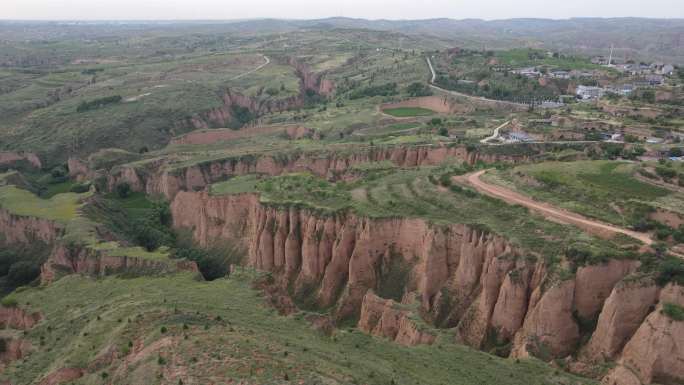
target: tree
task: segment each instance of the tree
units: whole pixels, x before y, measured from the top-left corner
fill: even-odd
[[[124,199],[130,196],[131,190],[131,189],[130,185],[126,182],[122,182],[117,185],[116,188],[117,195],[121,198]]]
[[[430,89],[428,85],[418,82],[414,82],[408,86],[406,90],[408,94],[412,97],[414,97],[429,96],[433,94],[431,89]]]
[[[40,265],[32,261],[20,261],[13,264],[10,268],[7,277],[9,282],[16,286],[24,285],[29,283],[36,279],[40,274]]]

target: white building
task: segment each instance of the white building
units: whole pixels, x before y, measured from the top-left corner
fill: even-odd
[[[603,88],[591,86],[583,86],[581,85],[577,87],[576,94],[578,96],[583,100],[589,100],[598,99],[604,96],[605,92]]]

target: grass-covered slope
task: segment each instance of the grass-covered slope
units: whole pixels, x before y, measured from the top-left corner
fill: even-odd
[[[641,219],[644,213],[643,206],[657,207],[676,212],[684,212],[684,198],[678,193],[641,181],[635,176],[638,166],[634,163],[607,161],[584,161],[580,162],[552,162],[520,166],[486,176],[490,181],[507,185],[517,189],[541,201],[547,201],[564,208],[591,217],[622,226],[632,226]]]
[[[13,295],[19,304],[42,312],[45,319],[24,336],[34,345],[32,353],[24,359],[11,364],[1,378],[11,380],[14,385],[34,384],[47,373],[64,367],[85,369],[84,375],[72,384],[205,384],[214,382],[252,384],[451,384],[455,385],[488,384],[589,384],[589,380],[579,380],[560,373],[539,362],[524,360],[505,360],[451,343],[452,336],[444,335],[432,346],[405,347],[365,335],[353,329],[337,330],[329,337],[310,327],[305,313],[279,317],[250,285],[253,273],[237,273],[229,278],[208,282],[198,281],[189,275],[178,275],[161,278],[107,279],[95,280],[71,275],[47,287],[27,289]],[[107,360],[104,352],[116,352],[113,360]]]

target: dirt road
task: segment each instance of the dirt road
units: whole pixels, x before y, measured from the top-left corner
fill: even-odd
[[[466,94],[451,90],[448,90],[435,85],[437,75],[432,63],[429,57],[425,57],[431,73],[431,79],[429,83],[429,86],[434,89],[452,95],[469,99],[482,101],[494,103],[498,103],[518,108],[527,108],[527,105],[513,102],[500,100],[488,99],[484,97],[478,97]]]
[[[232,82],[232,80],[236,80],[260,70],[269,64],[270,64],[270,60],[266,55],[262,55],[265,61],[264,63],[253,69],[246,72],[240,74],[230,79]]]
[[[487,195],[501,199],[511,204],[516,204],[521,205],[539,213],[548,219],[565,224],[575,225],[592,234],[605,237],[617,234],[623,234],[636,239],[648,245],[654,244],[649,235],[597,221],[559,208],[546,203],[537,202],[530,198],[501,186],[486,183],[479,178],[487,171],[483,170],[463,176],[455,178],[459,181],[468,183],[478,191]]]

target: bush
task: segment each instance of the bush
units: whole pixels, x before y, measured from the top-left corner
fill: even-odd
[[[678,258],[670,257],[661,263],[658,269],[658,273],[656,281],[660,286],[664,286],[669,283],[673,282],[680,285],[684,285],[684,261]]]
[[[18,306],[18,301],[14,298],[10,296],[5,296],[0,302],[0,304],[4,307],[9,308],[13,308]]]
[[[112,96],[96,99],[91,101],[85,101],[79,104],[76,111],[80,113],[100,108],[111,104],[115,104],[121,102],[122,98],[120,95],[116,95]]]
[[[130,185],[126,182],[121,182],[123,183],[119,183],[116,187],[116,192],[119,197],[123,199],[129,197],[131,193],[131,189]]]
[[[661,241],[667,240],[672,234],[673,236],[673,230],[667,227],[662,227],[658,229],[657,229],[655,233],[656,238]]]
[[[663,306],[663,313],[672,319],[676,321],[684,321],[684,308],[676,304],[670,303],[665,303]]]
[[[665,179],[671,179],[675,177],[677,172],[673,169],[666,166],[661,165],[657,165],[655,169],[656,173],[661,177]]]
[[[427,96],[431,96],[433,93],[429,86],[425,84],[418,82],[414,82],[407,87],[406,91],[410,96],[415,97]]]
[[[352,92],[349,96],[351,100],[360,99],[366,97],[383,96],[387,96],[396,95],[398,92],[396,83],[389,83],[381,85],[375,86],[371,86],[356,90]]]
[[[40,265],[33,261],[20,261],[13,264],[10,268],[7,275],[8,281],[15,286],[19,286],[27,284],[39,277],[40,273]]]
[[[182,258],[196,262],[200,271],[205,279],[209,281],[224,277],[229,274],[231,265],[236,265],[241,263],[245,254],[243,250],[229,243],[224,243],[220,245],[215,245],[209,249],[203,249],[197,248],[191,245],[181,245],[174,251],[173,258]]]
[[[90,183],[78,183],[80,184],[76,184],[71,187],[70,191],[74,193],[84,193],[89,191],[91,186]]]

